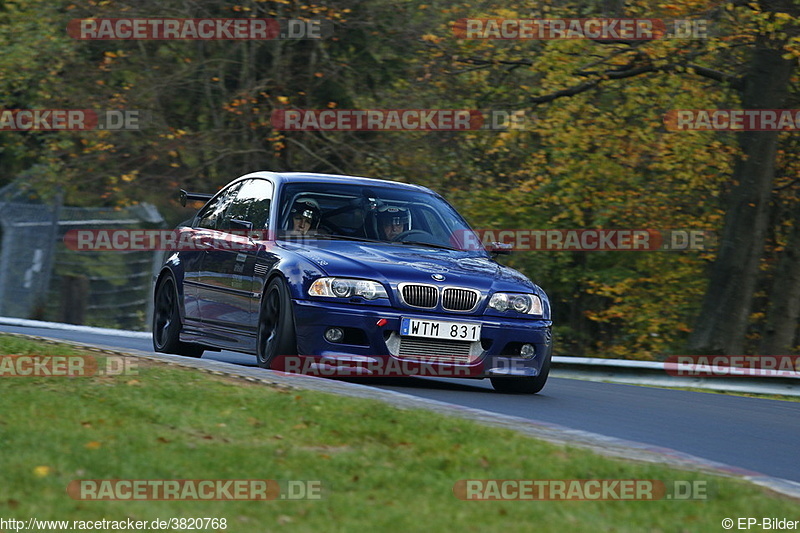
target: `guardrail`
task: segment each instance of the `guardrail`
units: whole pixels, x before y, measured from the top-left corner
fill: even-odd
[[[746,375],[737,376],[729,375],[711,377],[674,375],[681,369],[687,374],[696,370],[700,372],[708,368],[701,365],[679,365],[672,363],[563,356],[553,356],[551,375],[558,378],[568,378],[592,381],[680,388],[694,388],[726,392],[794,396],[800,397],[800,372],[782,372],[777,375],[764,375],[760,376]],[[149,338],[151,333],[90,327],[5,317],[0,317],[0,325],[62,329],[126,337]]]
[[[727,367],[713,367],[698,365],[657,362],[563,356],[554,356],[552,361],[551,376],[605,382],[666,387],[695,388],[725,392],[794,396],[800,396],[800,372],[764,372],[768,375],[733,375],[743,369]],[[724,375],[703,376],[713,369]],[[700,375],[692,376],[695,372]]]

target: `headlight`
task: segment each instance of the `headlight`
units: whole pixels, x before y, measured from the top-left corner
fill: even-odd
[[[308,291],[309,296],[346,298],[353,297],[361,297],[368,300],[380,298],[389,298],[384,288],[380,283],[369,280],[365,280],[341,278],[333,278],[327,277],[315,280],[311,285]]]
[[[538,296],[529,294],[501,293],[494,293],[489,301],[488,306],[498,311],[504,312],[508,310],[512,310],[522,314],[543,315],[543,308],[541,300]]]

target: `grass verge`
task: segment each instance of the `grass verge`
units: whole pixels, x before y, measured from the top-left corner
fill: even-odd
[[[144,520],[199,517],[226,518],[228,532],[277,531],[533,531],[719,531],[725,517],[780,517],[800,520],[800,503],[735,480],[601,457],[587,451],[548,444],[518,434],[420,410],[400,410],[382,403],[299,390],[284,390],[139,360],[135,375],[80,377],[0,377],[0,518],[58,520]],[[712,490],[706,501],[463,501],[453,496],[454,483],[466,479],[627,479],[708,481]],[[321,481],[323,499],[291,501],[87,501],[71,499],[65,492],[69,482],[79,479],[260,479]],[[72,355],[92,353],[0,335],[0,354]]]

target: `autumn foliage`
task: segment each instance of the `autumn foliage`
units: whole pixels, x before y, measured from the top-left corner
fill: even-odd
[[[151,119],[142,131],[0,132],[2,183],[26,174],[42,188],[66,187],[69,203],[84,205],[122,205],[148,200],[168,211],[176,208],[169,196],[178,186],[213,191],[240,174],[259,169],[340,173],[380,177],[429,185],[454,203],[475,228],[618,228],[706,230],[719,235],[719,247],[705,251],[631,253],[546,251],[522,252],[506,260],[543,286],[553,299],[557,353],[656,360],[688,351],[763,353],[796,351],[800,293],[800,228],[798,132],[672,131],[665,125],[664,116],[677,109],[797,109],[800,8],[790,0],[715,2],[684,0],[667,3],[650,1],[528,2],[437,2],[277,1],[139,2],[93,1],[78,3],[33,0],[0,6],[0,94],[3,109],[142,109]],[[188,17],[322,18],[333,23],[333,36],[319,40],[212,41],[77,41],[66,35],[68,22],[79,17]],[[291,109],[410,109],[521,110],[528,119],[524,127],[498,131],[279,131],[271,123],[272,112]],[[463,19],[613,18],[705,21],[706,36],[641,40],[558,39],[554,40],[464,39]]]

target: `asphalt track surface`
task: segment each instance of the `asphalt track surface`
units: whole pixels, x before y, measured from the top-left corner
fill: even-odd
[[[800,463],[797,459],[800,448],[800,403],[626,385],[555,378],[551,376],[544,390],[536,396],[495,394],[488,380],[407,378],[360,380],[361,383],[406,394],[577,429],[645,444],[655,449],[666,448],[730,466],[754,474],[761,474],[800,483]],[[0,331],[27,334],[104,346],[121,350],[130,349],[152,352],[150,339],[36,327],[0,326]],[[203,358],[244,366],[255,366],[255,357],[224,351],[206,353]]]

